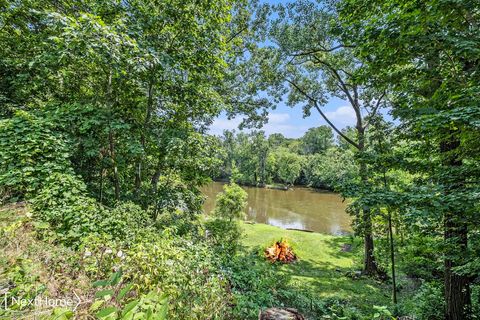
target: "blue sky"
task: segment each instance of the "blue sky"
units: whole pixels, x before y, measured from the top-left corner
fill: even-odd
[[[270,112],[269,117],[269,121],[262,129],[268,135],[274,133],[280,133],[289,138],[300,138],[309,128],[327,124],[317,111],[312,109],[312,114],[308,118],[303,118],[302,105],[292,107],[287,106],[282,102],[278,104],[276,109]],[[355,114],[348,102],[337,98],[331,98],[329,102],[323,107],[328,118],[340,129],[350,125],[355,125]],[[241,116],[229,121],[223,113],[220,117],[218,117],[210,127],[210,134],[221,135],[224,130],[230,130],[234,129],[238,131],[238,126],[242,120]]]

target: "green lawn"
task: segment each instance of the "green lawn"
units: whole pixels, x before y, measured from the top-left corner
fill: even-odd
[[[279,270],[285,278],[289,279],[290,283],[300,289],[310,289],[314,296],[321,298],[332,297],[349,300],[355,307],[365,310],[372,310],[373,305],[390,305],[389,286],[370,279],[362,278],[353,280],[349,275],[360,268],[362,254],[359,239],[353,243],[352,237],[343,237],[289,230],[263,224],[243,224],[244,232],[243,244],[248,247],[257,247],[261,250],[281,238],[286,238],[293,248],[300,260],[295,263],[282,266]],[[349,252],[341,252],[342,244],[353,244],[353,250]]]

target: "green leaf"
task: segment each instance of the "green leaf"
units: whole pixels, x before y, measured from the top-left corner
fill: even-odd
[[[126,294],[130,291],[133,286],[133,284],[128,284],[123,288],[122,288],[117,296],[117,299],[120,300],[124,298]]]
[[[120,270],[118,271],[113,274],[112,275],[109,280],[109,281],[111,285],[115,285],[119,283],[120,280],[122,275],[122,271]]]
[[[123,310],[122,315],[123,317],[127,315],[126,314],[133,310],[138,304],[139,302],[139,300],[134,300],[127,304]]]
[[[107,296],[113,296],[114,292],[114,290],[110,289],[108,290],[104,290],[96,292],[95,295],[96,298],[101,298]]]
[[[97,300],[99,301],[96,301],[90,306],[89,310],[93,312],[94,311],[98,310],[98,308],[105,302],[102,300]]]
[[[98,280],[93,283],[93,287],[103,287],[109,285],[109,281],[105,280]]]
[[[97,317],[102,318],[107,316],[115,312],[117,312],[117,308],[113,307],[109,307],[104,309],[103,309],[99,311],[96,315]]]

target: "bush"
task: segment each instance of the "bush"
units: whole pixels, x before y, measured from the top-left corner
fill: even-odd
[[[18,111],[12,119],[0,120],[0,184],[3,189],[2,193],[11,195],[11,197],[22,198],[29,195],[33,195],[38,191],[42,189],[47,178],[54,173],[72,173],[69,158],[69,149],[67,146],[67,141],[60,135],[52,130],[50,125],[46,121],[24,111]]]
[[[205,226],[208,232],[208,237],[209,241],[219,253],[221,255],[227,256],[234,255],[239,245],[239,241],[241,234],[240,227],[236,219],[244,216],[244,209],[246,205],[247,193],[240,187],[233,182],[223,187],[224,191],[217,195],[215,211],[213,212],[215,219],[206,222]]]
[[[126,251],[126,257],[124,267],[125,276],[138,287],[141,293],[147,293],[159,287],[165,295],[169,296],[172,302],[168,313],[169,319],[225,319],[230,300],[225,279],[220,272],[218,258],[206,244],[176,237],[172,238],[165,234],[161,236],[156,236],[134,245]]]
[[[60,241],[68,245],[74,245],[78,244],[81,238],[97,231],[99,227],[98,223],[104,215],[102,206],[101,208],[94,199],[85,196],[85,186],[83,182],[73,175],[65,174],[52,174],[46,181],[44,187],[32,201],[32,206],[35,217],[50,224],[58,236]]]
[[[241,187],[234,183],[223,186],[224,191],[216,196],[216,207],[214,211],[215,216],[221,219],[226,219],[230,221],[234,219],[243,218],[244,216],[244,209],[247,203],[246,201],[248,196],[247,194]]]
[[[133,203],[121,203],[112,209],[105,208],[94,199],[87,196],[85,184],[73,175],[56,173],[46,179],[45,186],[32,201],[34,213],[37,218],[49,224],[53,229],[62,243],[74,247],[78,246],[83,238],[93,234],[104,234],[113,239],[120,239],[124,241],[131,241],[153,223],[148,213]]]
[[[257,319],[259,310],[270,307],[281,305],[280,297],[281,291],[286,289],[287,279],[278,277],[276,273],[276,267],[269,264],[259,258],[257,252],[252,252],[240,255],[229,260],[226,266],[226,275],[229,280],[234,300],[233,311],[232,309],[234,319]]]
[[[242,233],[238,222],[234,221],[230,221],[222,219],[214,219],[206,222],[205,226],[208,231],[208,240],[211,245],[217,250],[219,254],[227,256],[234,255],[239,247],[239,241]]]
[[[439,253],[439,240],[432,237],[424,236],[411,236],[407,238],[404,246],[400,247],[402,260],[401,261],[402,269],[408,276],[422,279],[428,281],[432,281],[441,278],[443,270],[442,257]]]
[[[431,320],[442,319],[444,315],[444,309],[445,305],[443,295],[443,289],[440,285],[433,283],[424,283],[420,288],[414,299],[416,302],[416,308],[415,312],[419,319],[426,320]]]
[[[144,231],[152,226],[153,222],[149,213],[133,203],[129,202],[120,202],[116,207],[107,211],[104,209],[102,212],[104,213],[101,221],[99,221],[99,228],[95,231],[98,233],[104,233],[110,236],[114,239],[120,239],[124,241],[135,239],[138,234]]]

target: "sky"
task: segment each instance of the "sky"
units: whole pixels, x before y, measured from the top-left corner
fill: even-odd
[[[287,106],[282,102],[277,105],[276,110],[270,111],[268,123],[261,128],[268,135],[275,133],[280,133],[289,138],[300,138],[309,128],[316,127],[327,124],[316,110],[312,109],[311,115],[307,118],[303,118],[302,105],[292,107]],[[349,103],[337,98],[332,98],[323,108],[327,116],[340,130],[347,126],[351,126],[355,124],[355,114]],[[230,130],[234,129],[239,132],[238,127],[243,118],[238,117],[229,121],[224,113],[216,119],[210,127],[209,134],[222,135],[223,130]],[[248,132],[250,130],[243,130]]]

